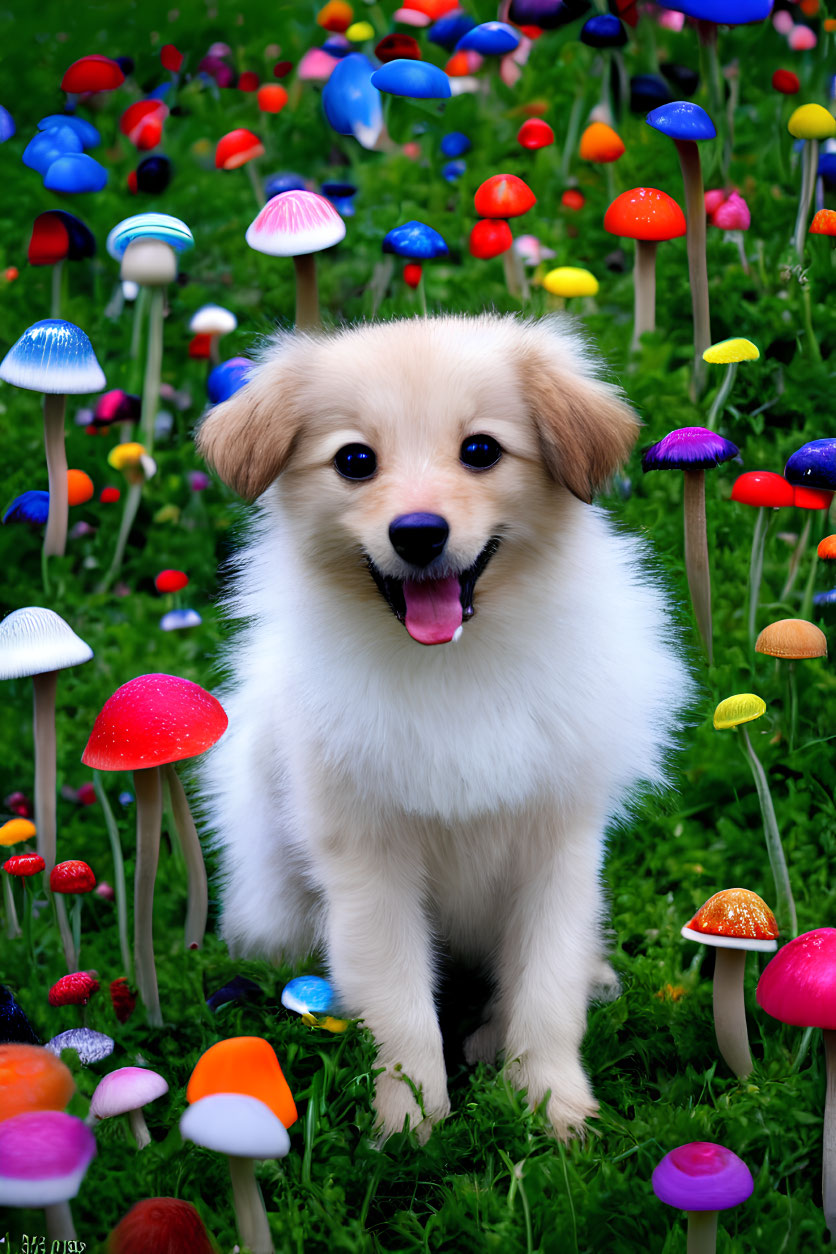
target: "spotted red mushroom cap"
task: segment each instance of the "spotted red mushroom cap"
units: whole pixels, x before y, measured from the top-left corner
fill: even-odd
[[[89,999],[99,988],[99,982],[87,972],[74,972],[64,976],[55,983],[50,990],[48,996],[49,1004],[53,1006],[74,1005],[86,1005]]]
[[[165,674],[156,673],[138,677],[123,685],[106,702],[96,720],[82,758],[83,763],[96,769],[111,770],[136,770],[178,761],[202,753],[217,741],[226,729],[229,720],[220,703],[209,693],[193,682]]]
[[[55,865],[50,874],[50,891],[66,894],[83,894],[92,891],[96,885],[96,878],[90,866],[82,860],[68,860]]]

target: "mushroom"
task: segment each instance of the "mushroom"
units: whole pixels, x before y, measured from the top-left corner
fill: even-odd
[[[601,67],[600,111],[610,123],[613,118],[613,97],[617,113],[620,108],[620,101],[626,96],[627,76],[620,50],[627,42],[627,33],[619,17],[614,13],[599,13],[587,19],[580,32],[580,41],[590,47],[601,50],[602,56],[599,63]]]
[[[753,1178],[747,1166],[738,1156],[724,1146],[707,1142],[692,1142],[678,1147],[665,1155],[652,1174],[652,1191],[665,1204],[684,1210],[688,1213],[688,1254],[716,1254],[717,1212],[735,1206],[750,1198],[754,1188]]]
[[[494,20],[474,25],[461,35],[455,46],[456,51],[473,51],[482,56],[502,56],[516,49],[520,42],[521,36],[519,31],[506,22]]]
[[[766,1013],[784,1023],[823,1030],[827,1077],[824,1112],[822,1186],[824,1218],[832,1240],[836,1238],[836,971],[836,928],[820,928],[801,935],[782,948],[765,968],[757,987],[757,1002]]]
[[[93,656],[93,650],[74,633],[67,623],[51,610],[38,607],[27,607],[13,611],[0,624],[0,679],[33,677],[33,730],[35,746],[35,821],[39,853],[43,857],[47,876],[55,864],[57,832],[56,815],[56,781],[57,773],[55,719],[55,705],[58,671],[89,661]],[[70,969],[75,966],[73,945],[63,901],[55,901],[65,958]]]
[[[382,66],[372,74],[370,82],[378,91],[388,94],[416,99],[448,99],[451,95],[450,79],[446,73],[431,63],[404,58],[398,58]]]
[[[561,266],[550,271],[542,278],[542,284],[546,291],[559,298],[561,304],[567,299],[579,297],[592,297],[596,295],[599,289],[598,279],[589,271],[583,268],[568,266]]]
[[[776,915],[781,932],[788,932],[794,937],[797,933],[797,916],[785,857],[766,775],[751,743],[745,724],[759,718],[765,713],[766,705],[762,698],[752,693],[740,693],[725,699],[717,705],[712,719],[716,730],[737,729],[753,775],[761,811],[768,856],[775,886]]]
[[[686,220],[679,205],[667,194],[654,188],[634,188],[619,195],[609,206],[604,217],[604,229],[617,236],[635,239],[636,246],[634,276],[634,327],[630,350],[635,352],[639,348],[641,335],[655,330],[656,280],[656,253],[658,242],[679,237],[686,233]]]
[[[113,90],[123,84],[126,78],[118,61],[100,54],[89,54],[72,63],[63,76],[60,89],[68,93],[77,94]]]
[[[210,359],[213,365],[217,365],[220,361],[218,347],[221,338],[235,330],[238,325],[237,319],[232,312],[218,305],[210,304],[199,307],[189,322],[189,330],[194,334],[207,334],[210,338]]]
[[[751,1073],[753,1065],[749,1049],[744,1000],[744,981],[747,951],[774,952],[777,948],[778,927],[773,914],[761,897],[748,890],[737,887],[718,892],[708,899],[681,931],[683,937],[716,948],[713,989],[714,1027],[720,1053],[732,1071],[742,1080]]]
[[[251,1036],[231,1037],[215,1043],[201,1055],[193,1070],[187,1086],[186,1099],[191,1103],[217,1093],[241,1093],[256,1098],[265,1104],[286,1128],[292,1127],[298,1117],[295,1103],[273,1047],[264,1038]]]
[[[113,1053],[115,1045],[113,1038],[103,1033],[84,1027],[67,1030],[58,1034],[46,1043],[45,1048],[59,1058],[66,1048],[75,1052],[81,1065],[88,1066],[102,1061]]]
[[[225,732],[228,720],[219,702],[196,683],[164,674],[148,674],[125,683],[109,698],[97,717],[81,761],[99,770],[133,770],[137,805],[137,848],[134,909],[134,941],[137,983],[151,1026],[162,1026],[153,949],[153,896],[159,849],[162,808],[161,766],[178,807],[175,820],[189,810],[172,763],[206,751]],[[207,909],[206,871],[192,821],[177,827],[189,875],[189,902],[187,916],[187,943],[191,948],[201,944]]]
[[[238,128],[224,135],[217,144],[215,155],[216,168],[226,170],[236,169],[244,165],[259,209],[265,205],[265,191],[257,176],[256,159],[264,154],[265,150],[263,143],[253,132],[245,128]]]
[[[61,977],[50,989],[48,995],[48,1001],[50,1005],[55,1007],[67,1005],[73,1005],[86,1006],[90,998],[100,987],[98,980],[88,972],[76,971]]]
[[[797,725],[797,694],[794,661],[827,656],[827,642],[824,633],[813,623],[803,619],[782,619],[774,622],[763,629],[758,636],[754,646],[756,652],[779,659],[788,659],[786,673],[788,693],[789,729],[789,752],[794,750]]]
[[[334,245],[345,237],[346,224],[327,199],[317,193],[295,190],[279,194],[268,202],[247,229],[246,242],[254,250],[273,256],[292,256],[294,262],[296,281],[296,324],[299,329],[305,330],[319,327],[321,323],[317,290],[316,253]]]
[[[427,224],[413,220],[388,231],[383,240],[382,251],[419,262],[426,260],[448,255],[448,247],[442,236]],[[426,294],[422,281],[418,286],[423,316],[427,315]]]
[[[477,214],[484,219],[507,219],[524,215],[535,205],[536,198],[528,185],[521,179],[511,173],[500,173],[489,178],[480,185],[474,196],[474,206]],[[512,248],[503,252],[504,274],[507,288],[511,295],[523,300],[528,299],[528,283],[520,258]]]
[[[514,242],[510,227],[504,219],[484,219],[477,222],[471,230],[469,238],[469,250],[472,256],[481,259],[490,259],[503,253],[512,247]]]
[[[96,885],[96,877],[87,863],[81,860],[68,860],[55,865],[49,874],[49,886],[51,892],[74,896],[72,924],[71,928],[73,945],[71,959],[68,964],[71,968],[78,967],[80,954],[81,918],[81,896],[92,891]]]
[[[35,825],[28,819],[18,817],[8,821],[0,827],[0,847],[8,848],[30,839],[36,835]],[[12,940],[21,936],[10,878],[3,878],[3,895],[6,920],[6,938]],[[30,913],[27,907],[25,914],[25,919]],[[27,943],[27,951],[31,948]]]
[[[99,393],[105,385],[105,379],[87,335],[72,323],[55,319],[39,321],[29,327],[8,352],[0,365],[0,378],[16,387],[44,393],[44,438],[49,484],[49,514],[44,541],[44,584],[48,557],[64,555],[67,526],[67,465],[64,438],[64,419],[67,394]]]
[[[322,103],[327,121],[338,134],[353,136],[363,148],[370,150],[388,146],[390,142],[384,124],[380,90],[371,83],[376,68],[364,54],[356,52],[346,56],[336,64],[322,91]]]
[[[748,635],[750,646],[754,650],[756,632],[756,620],[767,530],[767,511],[794,505],[794,490],[782,475],[767,471],[751,471],[740,475],[732,487],[731,499],[751,506],[759,510],[754,530],[751,551],[748,602]]]
[[[528,150],[537,150],[555,144],[555,134],[553,129],[544,119],[533,117],[523,122],[517,134],[517,141],[520,146]]]
[[[26,166],[45,176],[50,166],[62,156],[73,154],[80,154],[83,150],[83,145],[76,131],[66,126],[60,125],[38,133],[30,140],[23,152],[21,159]]]
[[[744,246],[743,233],[751,225],[751,215],[747,203],[735,190],[715,208],[710,219],[712,225],[728,233],[730,239],[736,245],[744,274],[749,275],[750,269]]]
[[[43,525],[48,521],[49,509],[49,492],[37,490],[29,490],[16,497],[3,515],[2,522],[25,522],[34,527]]]
[[[277,114],[283,110],[289,99],[287,90],[280,84],[265,84],[259,87],[256,94],[259,110],[266,113]]]
[[[246,383],[248,374],[254,365],[253,361],[244,357],[234,357],[219,364],[211,371],[207,379],[207,394],[211,404],[217,404],[229,398]]]
[[[173,1254],[178,1251],[194,1254],[215,1254],[215,1247],[197,1210],[192,1204],[181,1199],[165,1197],[153,1197],[136,1202],[110,1233],[106,1246],[107,1254],[159,1254],[163,1251]]]
[[[192,628],[200,625],[202,621],[201,615],[195,610],[191,608],[174,608],[163,615],[158,622],[161,630],[168,631]],[[190,948],[198,947],[195,942],[190,942]],[[174,798],[171,803],[174,804]]]
[[[787,125],[792,136],[803,141],[801,180],[798,211],[794,230],[793,241],[799,264],[803,259],[804,242],[807,229],[807,221],[814,194],[818,163],[818,141],[836,136],[836,118],[820,104],[808,103],[793,110]]]
[[[70,194],[74,194],[100,191],[107,185],[108,175],[106,168],[85,153],[61,155],[50,165],[44,176],[44,187],[49,190]]]
[[[301,1016],[303,1022],[311,1026],[316,1026],[335,1033],[342,1033],[348,1026],[349,1020],[335,1017],[331,1012],[337,1010],[337,999],[335,991],[329,981],[317,976],[301,976],[293,979],[284,987],[281,996],[282,1005]]]
[[[54,1249],[76,1240],[69,1202],[78,1192],[87,1169],[96,1153],[95,1137],[80,1119],[56,1110],[40,1110],[19,1114],[0,1123],[0,1205],[19,1208],[44,1207],[48,1239]]]
[[[38,266],[49,265],[53,267],[50,315],[54,319],[60,318],[61,306],[61,290],[65,259],[78,260],[94,256],[96,251],[95,238],[82,221],[66,211],[50,210],[40,214],[35,218],[27,252],[29,263]]]
[[[169,1086],[165,1078],[149,1068],[129,1066],[115,1070],[103,1077],[93,1093],[90,1103],[90,1117],[97,1121],[126,1114],[138,1150],[142,1150],[151,1143],[151,1137],[144,1117],[143,1107],[168,1092]]]
[[[711,342],[706,252],[706,223],[703,182],[698,143],[716,137],[716,129],[710,117],[700,106],[688,101],[675,101],[649,112],[646,119],[648,124],[674,140],[680,160],[685,194],[689,275],[692,298],[695,355],[693,381],[694,397],[699,398],[704,390],[705,376],[702,355]]]
[[[41,1046],[27,1043],[0,1043],[0,1124],[21,1113],[38,1110],[61,1110],[68,1104],[75,1091],[75,1083],[69,1068],[52,1053]]]
[[[39,1039],[27,1018],[25,1013],[8,988],[0,983],[0,1045],[11,1043],[33,1045],[39,1045]],[[0,1075],[2,1075],[2,1065],[0,1065]]]
[[[155,148],[162,138],[163,125],[169,111],[167,105],[159,99],[153,98],[137,101],[126,108],[120,118],[119,129],[139,151],[146,151]]]
[[[725,364],[728,368],[724,379],[712,403],[706,423],[707,428],[712,430],[717,417],[722,414],[733,384],[739,362],[747,360],[758,360],[760,356],[759,350],[753,342],[740,336],[717,342],[703,352],[703,360],[710,364]]]
[[[785,464],[784,473],[787,480],[795,489],[794,504],[803,508],[822,510],[825,522],[833,491],[836,487],[836,439],[831,437],[812,441],[803,445],[792,454]],[[804,618],[810,618],[816,566],[814,558],[802,600],[801,613]],[[796,561],[796,571],[810,528],[811,513],[804,528],[803,542],[799,542]],[[782,600],[786,599],[792,585],[789,576],[781,595]]]
[[[662,469],[680,469],[684,475],[684,496],[685,565],[691,599],[698,626],[707,651],[709,664],[713,662],[710,574],[705,513],[705,469],[715,467],[737,455],[739,450],[733,443],[703,427],[691,427],[674,430],[642,454],[642,468],[644,472]]]
[[[181,1117],[180,1132],[185,1139],[228,1156],[235,1212],[240,1242],[254,1254],[275,1254],[263,1199],[255,1177],[254,1159],[285,1157],[289,1151],[290,1143],[286,1128],[267,1106],[256,1098],[235,1092],[219,1092],[193,1102]]]

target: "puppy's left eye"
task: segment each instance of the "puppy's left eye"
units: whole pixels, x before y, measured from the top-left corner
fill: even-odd
[[[461,445],[460,454],[460,459],[463,464],[474,469],[486,469],[496,464],[502,456],[502,449],[498,442],[490,435],[478,434],[466,438]]]

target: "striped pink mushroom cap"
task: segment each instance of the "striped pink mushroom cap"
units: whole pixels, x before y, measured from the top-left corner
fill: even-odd
[[[342,240],[347,232],[345,222],[326,198],[316,193],[304,190],[293,190],[277,194],[263,207],[246,232],[246,241],[250,247],[265,254],[277,256],[294,256],[313,253],[332,246]]]

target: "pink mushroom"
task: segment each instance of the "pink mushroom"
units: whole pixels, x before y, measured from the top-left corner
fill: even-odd
[[[273,197],[259,213],[246,231],[246,242],[254,250],[274,256],[293,256],[296,275],[296,325],[301,329],[316,327],[320,324],[316,271],[316,253],[341,241],[346,233],[345,222],[326,197],[304,190],[291,190]]]

